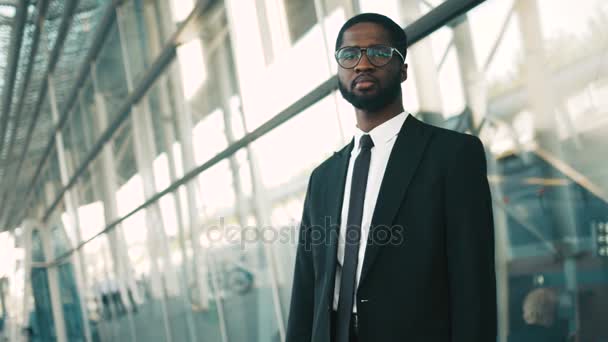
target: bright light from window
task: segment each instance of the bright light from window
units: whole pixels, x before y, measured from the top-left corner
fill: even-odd
[[[91,237],[103,229],[105,226],[104,207],[102,201],[97,201],[78,207],[78,213],[79,225],[81,229],[82,234],[82,238],[85,240]]]
[[[128,181],[123,184],[117,192],[116,196],[118,207],[118,213],[120,216],[124,216],[139,205],[144,202],[145,198],[143,188],[143,182],[141,176],[137,173],[131,177]]]
[[[10,6],[2,5],[0,7],[0,15],[10,18],[14,17],[15,13],[16,10],[14,6]]]
[[[173,19],[176,22],[180,22],[186,19],[193,9],[194,7],[194,0],[171,0],[171,7]]]
[[[64,227],[66,233],[72,244],[74,244],[78,243],[76,236],[76,228],[71,217],[67,212],[63,212],[62,214],[61,212],[61,221]]]
[[[181,45],[177,48],[177,55],[180,67],[182,83],[184,94],[187,100],[189,100],[195,95],[199,88],[203,85],[207,78],[207,73],[206,71],[202,45],[200,39],[195,39]]]
[[[199,165],[207,161],[227,146],[227,142],[225,132],[223,114],[222,110],[216,109],[201,120],[197,122],[192,131],[192,135],[194,151],[195,162]]]
[[[170,164],[169,166],[168,158],[167,154],[163,152],[155,158],[153,164],[155,185],[158,190],[163,189],[169,186],[171,182],[169,170]]]
[[[0,233],[0,260],[4,260],[0,264],[0,278],[5,276],[9,276],[11,272],[12,267],[14,267],[12,260],[14,256],[13,253],[13,241],[12,237],[8,232]]]

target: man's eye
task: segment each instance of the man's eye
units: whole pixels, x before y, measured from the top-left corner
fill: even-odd
[[[378,51],[376,50],[369,54],[371,54],[376,57],[380,57],[387,58],[391,56],[391,55],[390,51]]]

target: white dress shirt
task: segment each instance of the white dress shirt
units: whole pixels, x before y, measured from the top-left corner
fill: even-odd
[[[333,303],[333,309],[337,310],[338,305],[341,276],[341,272],[344,256],[345,235],[349,206],[353,169],[355,161],[360,151],[359,146],[361,136],[365,134],[369,134],[374,144],[371,150],[371,156],[368,177],[365,194],[361,227],[361,238],[359,247],[356,277],[356,288],[357,288],[362,269],[370,226],[378,195],[390,154],[392,150],[398,134],[407,117],[407,113],[401,113],[371,130],[369,133],[363,132],[357,126],[354,136],[354,146],[351,153],[346,177],[343,201],[341,214],[341,218],[337,252],[337,262]],[[353,306],[353,312],[356,312],[356,300]]]

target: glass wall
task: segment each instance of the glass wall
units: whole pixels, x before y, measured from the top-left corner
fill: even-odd
[[[353,109],[334,88],[318,89],[338,71],[333,57],[336,34],[344,21],[355,13],[372,11],[386,14],[404,27],[433,12],[444,11],[449,0],[359,0],[228,0],[212,2],[134,0],[105,4],[113,13],[110,21],[82,18],[103,38],[91,61],[77,60],[90,65],[72,106],[64,106],[69,96],[57,97],[59,114],[68,116],[59,131],[64,143],[53,147],[32,192],[32,207],[26,211],[32,223],[0,235],[0,259],[8,245],[17,267],[0,270],[0,325],[25,328],[53,338],[61,328],[71,340],[102,341],[284,341],[298,229],[307,181],[313,168],[350,141],[356,124]],[[608,317],[608,166],[602,157],[608,148],[608,68],[606,64],[608,5],[601,0],[487,0],[428,34],[408,48],[409,79],[402,85],[405,111],[429,123],[480,137],[485,145],[494,207],[500,341],[529,341],[532,327],[545,324],[544,333],[593,342],[608,340],[608,330],[601,317]],[[31,226],[51,228],[57,260],[45,260],[40,233]],[[60,285],[63,323],[53,311],[52,281]],[[49,99],[43,101],[44,118],[52,117]],[[35,131],[46,143],[50,132]],[[48,274],[58,269],[58,281]]]

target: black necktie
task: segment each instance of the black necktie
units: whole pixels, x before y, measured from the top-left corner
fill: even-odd
[[[360,139],[360,151],[355,161],[353,170],[347,222],[345,235],[344,256],[342,265],[337,317],[336,338],[336,342],[348,342],[350,322],[355,294],[355,286],[361,230],[361,226],[364,206],[364,202],[371,155],[371,149],[374,145],[370,135],[363,135]]]

